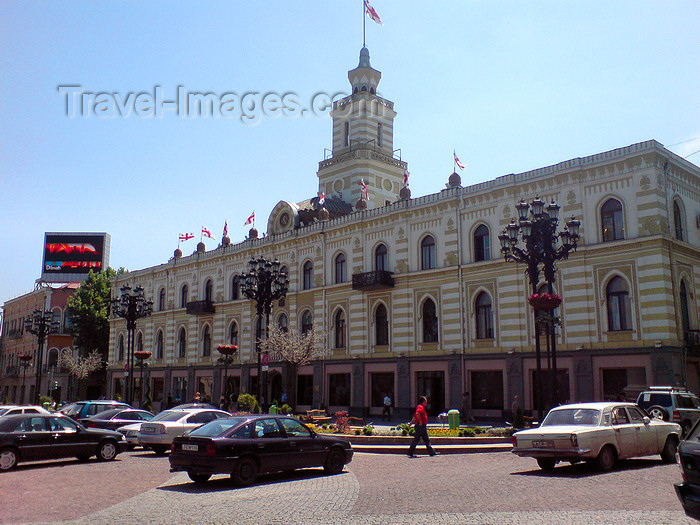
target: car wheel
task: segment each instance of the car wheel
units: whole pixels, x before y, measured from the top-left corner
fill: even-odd
[[[111,440],[107,440],[100,443],[97,454],[97,458],[101,461],[109,461],[114,460],[117,455],[118,451],[117,446],[115,442]]]
[[[259,468],[255,460],[250,455],[239,459],[231,476],[235,483],[241,486],[248,486],[254,483],[257,477],[259,470]]]
[[[338,474],[343,471],[345,463],[345,455],[344,451],[340,448],[334,446],[329,452],[324,465],[324,471],[328,474]]]
[[[211,477],[211,474],[197,474],[199,473],[188,472],[188,475],[193,482],[197,484],[203,484],[207,482]]]
[[[660,406],[651,406],[647,411],[650,417],[665,420],[663,421],[668,421],[669,417],[668,411],[664,408]]]
[[[596,464],[598,468],[602,471],[610,471],[614,467],[616,459],[614,449],[610,445],[606,445],[600,452],[596,459]]]
[[[668,463],[675,463],[676,459],[676,454],[678,446],[678,440],[673,436],[668,436],[665,443],[664,447],[660,454],[663,462]]]
[[[167,447],[162,445],[154,445],[150,446],[151,450],[157,455],[164,455],[167,449]]]
[[[16,466],[19,460],[19,454],[17,450],[13,448],[7,448],[0,450],[0,470],[4,471],[12,469]]]
[[[554,469],[556,464],[556,460],[552,458],[537,458],[537,463],[540,468],[544,470],[549,471]]]

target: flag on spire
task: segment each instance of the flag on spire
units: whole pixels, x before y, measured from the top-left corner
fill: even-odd
[[[456,155],[455,149],[454,151],[453,149],[454,164],[461,169],[464,169],[465,167],[465,166]]]
[[[379,25],[384,25],[380,17],[377,12],[370,3],[369,0],[364,0],[365,11],[367,15],[371,19]]]
[[[409,186],[409,178],[410,172],[409,172],[406,167],[404,170],[404,186],[407,187]]]
[[[211,239],[215,239],[214,238],[211,232],[208,228],[204,227],[202,227],[202,231],[201,232],[203,237],[207,237]]]
[[[244,221],[244,225],[253,224],[254,224],[255,218],[255,212],[253,212],[247,219],[245,223]]]
[[[368,200],[368,190],[363,178],[360,182],[363,192],[364,192],[365,200]]]
[[[229,236],[228,235],[228,229],[227,222],[226,220],[224,225],[223,232],[223,237]]]
[[[319,196],[318,204],[322,206],[323,205],[325,204],[325,195],[322,191],[320,198]]]
[[[195,237],[193,233],[182,233],[180,234],[179,235],[179,242],[187,241]]]

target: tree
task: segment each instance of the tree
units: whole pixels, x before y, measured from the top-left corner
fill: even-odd
[[[70,349],[64,349],[59,356],[59,366],[68,370],[69,374],[76,378],[77,386],[76,391],[80,392],[80,381],[88,377],[92,372],[101,368],[104,362],[102,354],[99,350],[94,350],[84,358],[79,355],[74,355]]]
[[[329,351],[325,344],[327,333],[314,327],[304,333],[292,328],[288,332],[273,324],[269,329],[268,338],[259,340],[260,351],[271,351],[276,352],[291,365],[294,379],[293,388],[296,389],[298,368],[308,364],[313,360],[327,356]]]

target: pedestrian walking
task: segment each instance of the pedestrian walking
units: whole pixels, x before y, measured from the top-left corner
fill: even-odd
[[[415,430],[414,438],[409,448],[408,457],[415,457],[414,452],[418,442],[422,439],[430,456],[434,456],[438,453],[431,447],[427,429],[428,417],[425,409],[427,405],[427,397],[421,396],[418,402],[415,413],[411,422],[414,426]]]
[[[390,421],[391,417],[391,413],[392,399],[387,392],[383,400],[383,406],[382,421]]]

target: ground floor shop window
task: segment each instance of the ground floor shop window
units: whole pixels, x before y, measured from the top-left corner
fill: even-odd
[[[211,394],[212,396],[212,391],[213,377],[199,377],[197,381],[197,390],[200,394],[200,400],[205,403],[211,403],[212,401]]]
[[[473,409],[504,410],[503,377],[503,372],[500,370],[492,371],[471,371],[471,405]]]
[[[162,402],[164,399],[164,378],[152,378],[152,385],[151,398],[153,402],[158,403]]]
[[[602,369],[603,400],[608,401],[614,401],[618,400],[620,395],[628,385],[647,385],[645,367],[635,367],[633,368]]]
[[[382,372],[380,373],[371,373],[370,377],[371,385],[371,394],[370,398],[372,407],[383,407],[383,400],[386,395],[389,395],[393,400],[394,386],[394,374],[391,372]]]
[[[351,375],[348,373],[341,373],[339,374],[329,374],[329,381],[328,385],[329,391],[329,399],[328,404],[331,406],[350,406],[350,381]]]
[[[297,381],[297,405],[313,405],[313,375],[299,375]]]
[[[175,405],[180,404],[186,403],[190,400],[187,399],[187,379],[184,377],[177,377],[173,379],[173,399]]]
[[[532,386],[533,390],[532,395],[534,408],[540,406],[547,410],[557,405],[569,403],[570,384],[569,373],[567,369],[557,369],[557,386],[556,401],[553,391],[553,382],[551,379],[551,371],[543,368],[538,376],[537,370],[532,370]],[[540,398],[542,399],[542,405],[539,404]]]
[[[445,411],[445,373],[442,371],[425,371],[421,372],[416,372],[416,380],[417,396],[425,396],[428,400],[427,412],[429,416],[436,416]],[[411,402],[417,403],[417,398]]]
[[[123,378],[115,378],[113,381],[113,391],[112,395],[113,399],[117,400],[121,400],[124,398],[124,394],[125,388],[124,389],[125,379]]]

